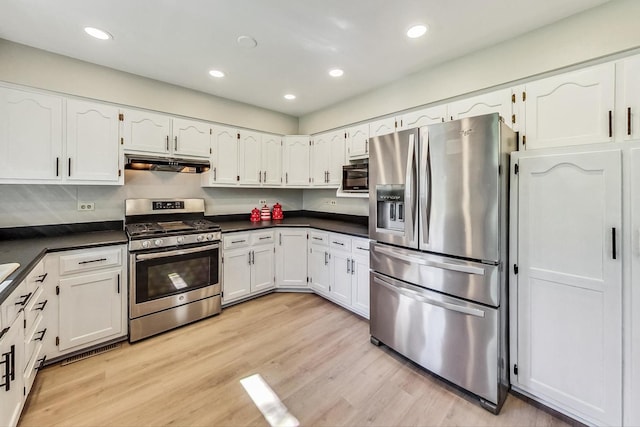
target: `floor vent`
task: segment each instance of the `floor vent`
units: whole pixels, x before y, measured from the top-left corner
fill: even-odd
[[[120,347],[120,343],[115,343],[117,344],[112,344],[92,350],[70,357],[66,359],[61,362],[61,366],[64,366],[96,355],[104,353],[108,351],[116,349]]]

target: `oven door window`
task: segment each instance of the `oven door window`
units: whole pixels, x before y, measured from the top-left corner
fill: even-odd
[[[163,257],[136,261],[136,303],[142,303],[172,295],[179,294],[218,283],[218,249],[180,255],[174,255]]]

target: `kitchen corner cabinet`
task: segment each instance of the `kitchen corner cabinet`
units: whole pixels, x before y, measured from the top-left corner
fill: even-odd
[[[337,131],[315,135],[312,140],[311,151],[311,180],[313,186],[326,187],[337,187],[341,184],[342,172],[342,167],[345,162],[345,135],[344,131]]]
[[[18,183],[24,182],[49,180],[59,182],[61,178],[63,155],[62,149],[63,145],[63,101],[61,97],[14,89],[0,87],[0,179],[13,180]]]
[[[620,150],[599,150],[566,154],[526,155],[514,157],[520,171],[512,176],[512,184],[517,186],[517,203],[511,203],[517,222],[517,249],[512,259],[518,270],[511,285],[511,293],[516,296],[516,308],[512,308],[511,327],[517,331],[515,354],[512,347],[512,386],[561,411],[596,425],[622,425],[622,240],[622,182]]]
[[[368,158],[369,154],[369,137],[370,127],[368,122],[363,124],[351,127],[347,131],[346,141],[347,149],[347,154],[348,160],[354,160]]]
[[[283,180],[285,186],[309,186],[311,181],[310,172],[310,136],[306,135],[297,135],[293,136],[287,136],[283,137]]]
[[[259,231],[224,234],[223,239],[223,299],[223,305],[251,295],[256,294],[275,288],[274,259],[275,255],[274,242],[274,230],[269,229]]]
[[[307,256],[306,258],[308,233],[307,228],[281,228],[277,227],[275,234],[276,240],[275,244],[276,278],[276,288],[292,288],[299,289],[308,287]]]
[[[452,102],[447,106],[449,120],[457,120],[463,118],[494,113],[499,113],[507,125],[513,127],[512,118],[512,98],[510,89],[504,89],[467,98]]]
[[[526,142],[524,146],[527,150],[554,147],[599,143],[613,140],[615,77],[614,63],[603,64],[539,80],[526,84],[524,93],[525,123],[524,135]]]

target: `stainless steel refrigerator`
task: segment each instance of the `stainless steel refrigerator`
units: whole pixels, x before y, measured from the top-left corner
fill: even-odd
[[[509,153],[516,148],[516,135],[495,113],[432,125],[376,137],[370,140],[369,178],[370,182],[370,205],[369,236],[374,242],[371,247],[371,313],[370,330],[372,343],[386,345],[441,377],[469,391],[478,397],[482,406],[495,413],[499,412],[508,391],[507,290],[507,225]]]

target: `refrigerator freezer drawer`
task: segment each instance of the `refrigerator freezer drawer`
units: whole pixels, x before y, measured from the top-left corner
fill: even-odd
[[[432,372],[485,399],[495,405],[499,403],[498,354],[498,326],[499,318],[497,309],[470,303],[433,292],[372,272],[370,276],[371,319],[370,326],[371,336]]]
[[[377,243],[373,243],[370,248],[371,260],[371,269],[392,277],[427,288],[465,299],[496,307],[500,305],[499,281],[500,277],[498,266],[450,258],[426,253],[414,250],[400,248]]]

